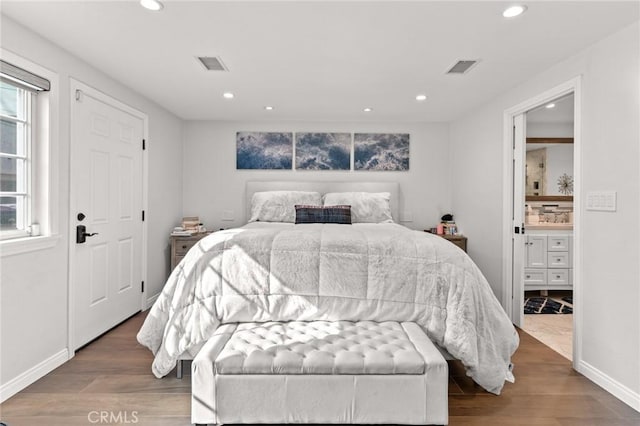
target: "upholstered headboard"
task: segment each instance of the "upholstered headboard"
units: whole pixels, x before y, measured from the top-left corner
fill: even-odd
[[[314,191],[324,194],[331,192],[388,192],[391,194],[390,205],[392,216],[395,222],[399,222],[399,200],[400,192],[398,182],[355,182],[333,181],[247,181],[246,186],[245,208],[247,220],[250,216],[251,200],[255,192],[283,190],[304,191]]]

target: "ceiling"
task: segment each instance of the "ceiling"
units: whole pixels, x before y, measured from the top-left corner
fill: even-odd
[[[621,28],[639,19],[639,2],[585,1],[527,2],[528,12],[518,17],[506,20],[501,14],[509,2],[410,1],[289,1],[283,2],[261,1],[165,1],[162,12],[150,12],[134,1],[2,1],[2,13],[57,44],[186,120],[264,120],[426,122],[450,121]],[[195,56],[220,56],[230,72],[206,72]],[[458,59],[477,59],[481,61],[465,75],[444,75]],[[227,91],[235,93],[235,99],[223,99],[222,94]],[[417,102],[415,96],[422,93],[427,95],[427,101]],[[266,112],[266,104],[275,108]],[[363,113],[365,107],[374,109]]]
[[[527,123],[569,123],[573,124],[574,120],[574,94],[564,96],[540,106],[527,112]],[[555,106],[551,108],[546,107],[551,104]]]

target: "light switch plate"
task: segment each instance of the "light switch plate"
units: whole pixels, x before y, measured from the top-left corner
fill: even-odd
[[[593,211],[610,211],[612,212],[617,210],[617,191],[588,191],[586,197],[586,210]]]

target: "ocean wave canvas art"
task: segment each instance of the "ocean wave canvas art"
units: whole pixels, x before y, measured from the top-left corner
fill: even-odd
[[[410,134],[391,134],[357,133],[354,136],[354,170],[383,171],[405,171],[409,170]]]
[[[293,157],[293,133],[271,132],[237,132],[236,136],[237,152],[237,169],[292,169]]]
[[[296,133],[296,169],[301,170],[350,170],[351,164],[351,133]]]

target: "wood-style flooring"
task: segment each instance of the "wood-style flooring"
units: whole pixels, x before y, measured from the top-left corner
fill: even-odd
[[[9,426],[29,426],[33,425],[60,426],[119,424],[129,424],[159,426],[178,426],[190,424],[190,378],[187,374],[181,381],[172,375],[157,380],[150,371],[152,356],[148,350],[137,343],[135,337],[147,313],[140,313],[78,352],[73,359],[0,405],[0,420]],[[569,361],[524,332],[520,332],[521,344],[514,357],[516,384],[507,383],[501,396],[490,395],[466,377],[459,362],[450,362],[449,401],[450,425],[587,426],[640,426],[640,414],[618,400],[573,370]],[[100,418],[101,412],[111,417]]]

